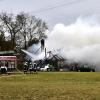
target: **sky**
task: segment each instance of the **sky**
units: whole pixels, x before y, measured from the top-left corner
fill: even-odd
[[[88,16],[94,16],[92,15],[100,16],[100,0],[0,0],[0,12],[4,12],[5,11],[7,12],[16,14],[23,11],[27,13],[29,13],[44,20],[48,24],[49,28],[53,28],[56,24],[61,23],[65,24],[66,25],[67,25],[74,22],[78,17],[83,16],[87,17]]]

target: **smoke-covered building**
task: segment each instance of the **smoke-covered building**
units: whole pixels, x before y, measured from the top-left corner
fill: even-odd
[[[55,54],[50,53],[50,54],[47,58],[47,55],[45,58],[38,60],[35,61],[36,64],[37,62],[37,67],[42,68],[44,68],[47,64],[49,66],[48,70],[51,71],[60,71],[58,70],[63,69],[63,66],[65,62],[65,60],[62,56]]]

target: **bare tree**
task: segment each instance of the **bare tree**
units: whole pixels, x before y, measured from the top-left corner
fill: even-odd
[[[11,47],[13,50],[16,45],[16,41],[15,40],[16,34],[20,31],[22,27],[21,28],[21,24],[20,24],[18,19],[15,19],[15,18],[12,14],[2,13],[0,16],[1,25],[4,27],[3,30],[8,33],[10,34],[11,40]]]
[[[2,26],[2,30],[4,33],[8,33],[10,34],[11,46],[12,51],[16,46],[19,40],[20,45],[25,48],[26,48],[30,45],[28,44],[32,45],[34,39],[37,38],[38,40],[42,38],[42,37],[46,38],[45,31],[47,28],[47,26],[45,22],[40,19],[35,17],[35,16],[30,15],[23,12],[20,13],[15,16],[13,14],[1,13],[0,16],[0,26]]]
[[[23,40],[25,45],[23,46],[26,48],[31,45],[33,44],[31,43],[35,42],[33,41],[38,39],[39,40],[42,38],[46,38],[45,31],[47,28],[48,30],[46,23],[40,19],[35,17],[36,16],[28,15],[30,14],[21,13],[17,16],[24,16],[23,20],[22,18],[22,23],[24,19],[24,24],[20,32],[20,36],[21,34],[23,36]]]

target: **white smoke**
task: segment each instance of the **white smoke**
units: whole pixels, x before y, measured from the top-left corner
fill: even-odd
[[[88,18],[90,17],[86,18],[83,18],[81,17],[77,19],[76,22],[73,23],[69,25],[57,24],[49,34],[48,39],[46,43],[46,46],[48,50],[55,50],[60,49],[62,50],[62,54],[68,59],[72,61],[82,62],[87,63],[93,64],[97,66],[99,66],[100,64],[100,25],[98,20],[94,17]]]
[[[30,59],[34,62],[36,60],[43,59],[45,56],[45,52],[39,53],[40,54],[35,54],[25,50],[21,49],[27,56],[26,55],[26,59]]]

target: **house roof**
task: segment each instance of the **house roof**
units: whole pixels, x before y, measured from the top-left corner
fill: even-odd
[[[10,50],[12,51],[0,51],[0,55],[10,54],[14,54],[14,51]]]

